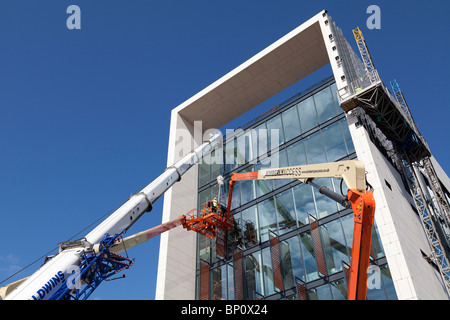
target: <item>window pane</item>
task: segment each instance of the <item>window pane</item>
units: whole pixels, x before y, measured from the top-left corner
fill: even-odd
[[[210,201],[211,199],[210,189],[209,188],[199,193],[198,198],[198,204],[197,208],[200,210],[205,202]]]
[[[218,300],[227,299],[227,278],[226,265],[222,265],[221,267],[216,268],[212,270],[212,288],[213,300]]]
[[[228,265],[227,270],[228,278],[227,276],[228,286],[228,299],[231,300],[235,300],[234,281],[234,268],[232,265]]]
[[[211,262],[211,254],[210,256],[211,250],[211,240],[208,238],[204,236],[199,234],[197,240],[198,238],[198,246],[199,260],[196,262],[200,263],[200,259],[209,263]]]
[[[255,142],[252,138],[252,130],[250,130],[238,136],[236,140],[237,142],[237,164],[238,166],[246,163],[255,158],[254,151],[253,142]]]
[[[333,300],[346,300],[347,298],[347,292],[348,294],[347,286],[346,282],[343,280],[339,280],[331,282],[331,285]]]
[[[287,159],[287,153],[285,148],[275,155],[271,155],[272,162],[271,164],[273,168],[278,168],[285,167],[289,166]],[[292,179],[274,179],[273,182],[273,189],[276,189],[294,180]],[[275,160],[278,163],[274,163]],[[276,157],[278,158],[276,160],[275,156]]]
[[[304,146],[302,139],[294,144],[286,148],[288,157],[288,161],[290,166],[299,165],[303,165],[307,163],[306,158]]]
[[[323,143],[320,131],[309,136],[304,139],[306,154],[308,164],[314,164],[327,162],[326,159],[324,151]]]
[[[271,150],[278,147],[284,143],[284,136],[283,134],[281,117],[282,116],[278,115],[268,120],[266,124],[266,126],[267,124],[269,149]],[[277,139],[277,135],[278,137],[278,142]]]
[[[301,249],[306,277],[306,281],[310,281],[314,280],[318,278],[318,270],[316,261],[313,246],[314,248],[311,234],[308,230],[300,235],[301,245]]]
[[[341,220],[344,232],[346,243],[348,248],[351,250],[352,246],[353,236],[354,223],[353,214],[349,214],[341,218]]]
[[[301,134],[300,125],[300,124],[297,112],[297,108],[293,107],[290,108],[282,113],[282,117],[284,132],[285,141],[288,141],[296,137]]]
[[[244,257],[244,263],[246,283],[247,290],[245,290],[247,294],[246,297],[249,300],[254,300],[257,295],[264,295],[262,281],[261,260],[261,256],[259,251],[258,251]]]
[[[256,196],[259,197],[273,190],[273,180],[255,180]],[[255,167],[255,171],[258,171],[263,169],[267,169],[271,167],[271,163],[258,163]]]
[[[382,277],[382,281],[389,300],[397,300],[398,298],[395,289],[392,279],[392,277],[388,266],[387,264],[380,267]]]
[[[305,278],[303,267],[301,255],[299,239],[297,235],[280,243],[281,251],[281,256],[283,268],[282,269],[284,273],[284,281],[285,289],[289,289],[295,287],[296,283],[295,279],[297,278],[304,281],[304,276]]]
[[[312,96],[307,99],[304,100],[297,105],[301,126],[302,132],[306,132],[314,127],[318,125],[318,120],[314,103],[313,97]]]
[[[336,83],[334,83],[330,86],[331,92],[331,93],[334,103],[335,107],[336,107],[338,115],[339,114],[344,113],[344,110],[340,107],[339,106],[339,100],[338,96]]]
[[[337,115],[337,114],[333,99],[331,95],[331,91],[329,87],[326,87],[326,88],[319,92],[314,95],[314,99],[318,116],[319,118],[319,122],[322,123],[331,118]]]
[[[348,256],[349,248],[347,248],[341,224],[339,218],[324,225],[320,226],[321,237],[327,268],[328,274],[332,274],[342,270],[342,261],[350,265],[350,262]]]
[[[258,208],[259,226],[261,241],[262,242],[269,240],[269,230],[273,231],[273,232],[277,233],[277,228],[276,213],[274,201],[273,197],[272,197],[262,202],[257,205]]]
[[[222,153],[220,149],[211,151],[211,180],[216,180],[219,175],[221,175],[222,170],[221,167],[223,160],[221,159]]]
[[[246,248],[250,247],[259,243],[259,227],[257,217],[256,205],[251,207],[246,209],[242,211],[241,216],[242,214],[242,223],[243,239],[243,243]]]
[[[277,213],[279,235],[286,233],[292,229],[296,228],[296,218],[294,205],[293,200],[292,190],[289,189],[275,196]]]
[[[238,181],[235,185],[235,187],[238,183],[240,185],[241,195],[241,205],[243,205],[255,199],[256,197],[255,185],[255,181],[253,180],[244,180],[242,181]],[[253,167],[249,167],[239,172],[248,172],[253,171]]]
[[[352,139],[349,131],[348,124],[347,120],[345,118],[341,120],[340,121],[343,132],[346,145],[349,154],[354,153],[355,151]]]
[[[211,199],[213,199],[215,197],[219,197],[219,187],[217,183],[215,184],[210,188],[211,190]]]
[[[266,123],[262,123],[262,124],[256,127],[252,132],[252,139],[254,140],[253,144],[255,148],[254,152],[256,153],[254,158],[264,155],[269,151],[268,146],[268,135],[266,127]]]
[[[324,284],[324,285],[311,289],[308,290],[308,294],[309,300],[331,300],[331,293],[329,284]]]
[[[347,152],[342,132],[340,127],[340,123],[338,122],[328,126],[321,130],[322,136],[324,141],[327,158],[327,162],[332,162],[340,159],[346,156]]]
[[[314,201],[312,193],[311,186],[305,184],[301,184],[296,186],[292,189],[294,193],[294,200],[298,223],[299,221],[299,226],[305,225],[309,223],[308,214],[315,216],[315,210]]]
[[[270,295],[275,293],[274,280],[273,270],[272,263],[270,248],[271,247],[267,247],[262,250],[262,259],[263,263],[262,268],[264,279],[264,292],[266,296]]]
[[[385,256],[385,255],[381,241],[379,235],[378,229],[376,223],[374,222],[372,230],[372,235],[371,244],[373,251],[373,252],[377,258],[381,258],[381,257]]]
[[[209,165],[210,155],[209,153],[208,155],[204,156],[201,162],[198,166],[199,174],[199,187],[200,187],[211,181],[210,174],[211,166]]]
[[[224,149],[225,151],[225,172],[229,172],[233,170],[237,165],[237,158],[236,160],[237,154],[237,146],[236,139],[231,139],[231,140],[227,142]]]

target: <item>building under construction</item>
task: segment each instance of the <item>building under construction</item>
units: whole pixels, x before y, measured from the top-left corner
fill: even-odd
[[[329,63],[333,72],[330,77],[308,88],[232,133],[223,136],[223,144],[204,157],[202,162],[184,175],[182,180],[166,192],[164,199],[163,222],[172,220],[217,197],[221,203],[227,198],[227,184],[221,185],[216,178],[221,175],[226,183],[233,172],[250,172],[262,169],[357,159],[365,163],[367,181],[373,189],[376,205],[367,295],[367,299],[448,299],[450,295],[449,236],[449,200],[450,180],[437,162],[417,127],[398,83],[393,78],[384,82],[380,79],[360,28],[353,29],[355,51],[326,11],[322,11],[203,90],[172,110],[168,157],[168,167],[180,159],[183,150],[191,150],[202,143],[203,134],[210,129],[222,129],[231,121]],[[309,185],[296,180],[242,181],[236,184],[230,209],[234,219],[234,228],[213,238],[180,229],[173,229],[161,235],[156,299],[240,299],[346,299],[348,294],[346,272],[352,246],[353,216],[352,211],[325,197]],[[319,183],[338,193],[345,192],[346,185],[336,178],[320,178]],[[178,139],[187,133],[192,139]],[[196,125],[201,120],[201,133]]]

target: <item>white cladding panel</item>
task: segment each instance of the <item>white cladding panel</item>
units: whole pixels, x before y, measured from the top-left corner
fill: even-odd
[[[421,251],[429,255],[431,251],[418,215],[413,209],[414,201],[404,186],[398,173],[371,141],[366,131],[362,126],[357,128],[355,124],[356,118],[352,114],[348,115],[349,128],[358,158],[365,163],[367,174],[367,181],[374,187],[374,195],[376,203],[375,220],[388,263],[398,298],[402,300],[411,299],[448,299],[439,274],[422,256]]]

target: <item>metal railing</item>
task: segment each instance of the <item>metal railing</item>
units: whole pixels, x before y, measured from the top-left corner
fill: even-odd
[[[352,81],[346,86],[338,90],[338,95],[340,103],[341,102],[352,99],[355,96],[359,94],[367,88],[377,84],[381,83],[381,80],[376,69],[372,72],[367,72],[361,76],[356,79]]]

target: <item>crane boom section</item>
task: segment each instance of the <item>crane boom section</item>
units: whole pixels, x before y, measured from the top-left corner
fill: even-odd
[[[143,243],[154,237],[159,235],[174,228],[184,224],[186,222],[186,218],[184,215],[175,219],[138,233],[125,238],[116,242],[110,247],[110,251],[116,253],[120,253],[126,250]]]
[[[174,184],[180,180],[182,175],[198,162],[200,158],[211,151],[217,145],[223,140],[219,132],[207,142],[203,144],[177,162],[172,166],[168,167],[161,175],[138,193],[134,194],[127,202],[92,231],[86,235],[86,241],[91,244],[95,244],[101,241],[105,234],[118,234],[125,230],[127,230],[146,212],[150,211],[154,202],[160,197]]]
[[[101,242],[105,235],[117,235],[127,230],[146,212],[151,211],[153,203],[160,197],[174,184],[181,179],[182,175],[191,168],[206,154],[210,152],[223,141],[221,133],[216,133],[206,142],[201,145],[168,168],[159,176],[138,193],[133,195],[130,199],[95,228],[85,236],[81,244],[77,247],[69,249],[64,249],[54,258],[48,261],[39,269],[20,285],[4,298],[7,300],[25,300],[29,299],[42,300],[47,300],[64,284],[69,280],[73,280],[72,273],[77,266],[80,266],[82,257],[88,252],[92,252],[95,245]],[[68,287],[72,287],[71,283]]]

